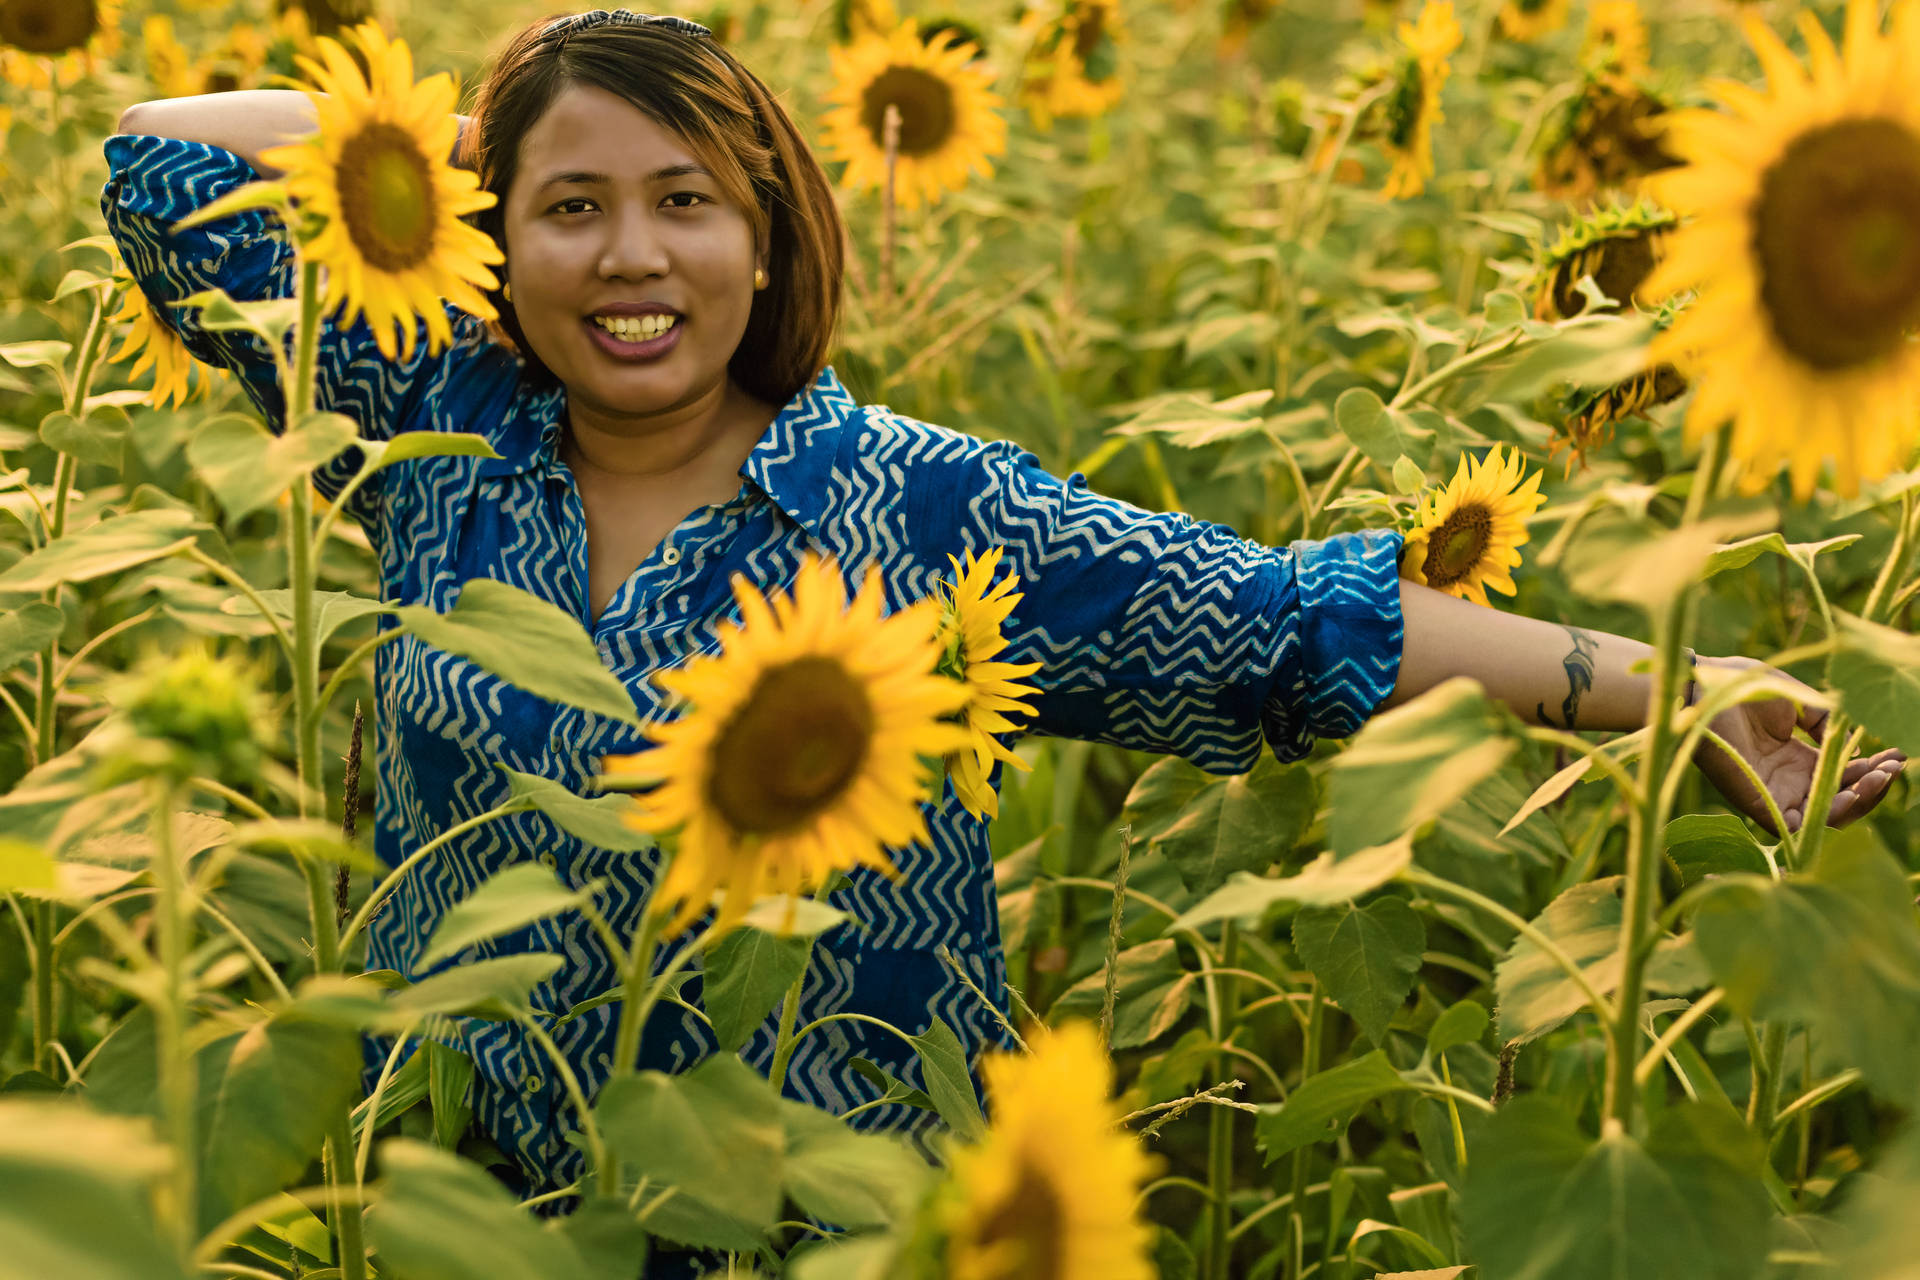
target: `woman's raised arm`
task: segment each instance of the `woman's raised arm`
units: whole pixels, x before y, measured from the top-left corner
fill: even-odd
[[[317,115],[307,92],[296,90],[243,90],[140,102],[126,108],[118,118],[118,133],[173,138],[221,147],[242,157],[264,178],[278,177],[282,171],[259,158],[262,151],[310,133],[317,128]],[[468,125],[468,117],[457,117],[463,133]]]

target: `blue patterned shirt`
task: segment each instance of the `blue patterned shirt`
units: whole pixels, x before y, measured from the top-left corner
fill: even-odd
[[[1265,743],[1283,761],[1306,756],[1315,738],[1351,735],[1396,684],[1402,628],[1395,568],[1401,535],[1379,529],[1271,549],[1184,514],[1153,513],[1046,473],[1031,453],[854,401],[830,368],[783,407],[743,465],[733,499],[690,512],[636,568],[596,619],[587,604],[587,530],[578,488],[556,449],[566,416],[565,389],[533,390],[516,355],[489,340],[479,321],[449,307],[455,342],[439,354],[384,360],[364,323],[324,330],[319,354],[319,407],[354,417],[368,439],[416,430],[482,433],[501,457],[429,457],[392,466],[361,491],[354,513],[368,532],[387,600],[448,610],[471,578],[496,578],[550,601],[577,619],[646,719],[660,712],[649,673],[717,647],[716,626],[738,616],[728,585],[737,572],[767,590],[787,587],[809,548],[849,568],[878,563],[890,608],[930,594],[954,555],[1001,546],[1026,595],[1007,624],[1006,662],[1037,661],[1034,732],[1181,755],[1215,774],[1249,770]],[[633,727],[533,696],[409,635],[377,651],[377,855],[392,866],[436,834],[507,799],[502,763],[588,793],[600,756],[646,749]],[[929,846],[890,851],[903,874],[897,885],[864,868],[833,899],[859,921],[822,936],[804,985],[799,1020],[855,1010],[919,1034],[936,1015],[955,1029],[970,1057],[1006,1041],[991,1012],[939,960],[943,944],[1005,1011],[1004,971],[988,833],[948,788],[928,808]],[[124,134],[107,139],[106,223],[139,285],[199,359],[231,369],[274,430],[284,409],[267,347],[244,333],[208,331],[169,303],[216,285],[238,300],[291,296],[296,275],[289,241],[270,215],[255,210],[172,235],[169,224],[257,176],[240,156],[202,143]],[[538,813],[522,813],[468,833],[411,873],[370,928],[370,966],[423,977],[416,957],[443,913],[506,864],[537,857],[573,887],[604,879],[603,910],[622,934],[632,932],[652,879],[651,857],[589,847]],[[514,1023],[466,1021],[458,1036],[476,1064],[475,1116],[491,1138],[522,1165],[530,1191],[564,1186],[581,1172],[567,1099],[532,1041]],[[920,1076],[904,1044],[867,1024],[840,1020],[799,1043],[786,1092],[839,1113],[880,1095],[849,1063],[861,1056],[912,1082]],[[612,963],[593,932],[576,915],[542,922],[468,951],[465,958],[537,950],[563,956],[564,967],[534,995],[539,1008],[565,1009],[618,985]],[[601,1006],[553,1031],[590,1094],[608,1077],[618,1006]],[[678,1007],[662,1007],[643,1042],[642,1065],[679,1071],[715,1049],[710,1030]],[[862,1111],[855,1124],[919,1135],[932,1115],[897,1103]],[[770,1016],[741,1051],[760,1070],[769,1069],[777,1026]],[[352,448],[315,477],[331,493],[358,465]]]

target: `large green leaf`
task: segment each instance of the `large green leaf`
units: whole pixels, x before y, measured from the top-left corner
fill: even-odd
[[[1348,854],[1386,844],[1444,811],[1499,767],[1518,746],[1501,715],[1477,681],[1460,676],[1442,682],[1407,703],[1371,718],[1333,763],[1329,792],[1328,844],[1335,853]]]
[[[1811,543],[1788,544],[1779,532],[1769,532],[1719,547],[1708,556],[1701,575],[1704,580],[1723,572],[1744,567],[1763,554],[1775,554],[1810,567],[1816,557],[1829,551],[1841,549],[1861,540],[1862,534],[1848,534]]]
[[[1411,1088],[1394,1068],[1383,1050],[1377,1050],[1309,1077],[1283,1103],[1262,1105],[1256,1120],[1257,1143],[1268,1165],[1302,1146],[1337,1138],[1358,1111],[1374,1099]]]
[[[1460,1215],[1470,1256],[1483,1280],[1753,1280],[1765,1258],[1769,1204],[1759,1176],[1759,1145],[1738,1117],[1724,1107],[1701,1103],[1676,1103],[1655,1117],[1645,1145],[1624,1132],[1593,1142],[1553,1100],[1529,1096],[1511,1101],[1478,1130],[1471,1145]]]
[[[1172,1029],[1189,1007],[1198,976],[1181,967],[1173,939],[1164,939],[1121,950],[1115,958],[1116,990],[1112,1042],[1113,1049],[1137,1048],[1149,1044]],[[1048,1014],[1053,1021],[1074,1016],[1097,1022],[1104,1007],[1106,976],[1104,966],[1062,993]]]
[[[42,418],[39,428],[40,438],[51,448],[71,455],[81,462],[119,469],[131,422],[124,410],[110,406],[77,419],[63,410],[53,411]]]
[[[1340,431],[1374,463],[1390,470],[1403,454],[1421,462],[1433,454],[1434,432],[1418,424],[1409,414],[1386,405],[1377,394],[1368,388],[1356,387],[1345,391],[1335,403],[1335,421]]]
[[[941,1117],[958,1138],[969,1143],[984,1137],[986,1126],[972,1082],[966,1055],[956,1033],[935,1014],[926,1033],[910,1038],[918,1053],[925,1090]]]
[[[1304,906],[1332,906],[1367,894],[1389,882],[1412,862],[1412,842],[1410,833],[1377,848],[1363,850],[1345,858],[1325,852],[1295,876],[1271,878],[1237,872],[1227,883],[1175,920],[1165,931],[1168,935],[1223,920],[1257,921],[1270,908],[1284,904]]]
[[[316,635],[322,644],[339,628],[362,617],[393,612],[399,607],[343,591],[316,591],[314,597]],[[274,618],[289,626],[292,620],[292,593],[284,588],[257,592]],[[257,614],[253,600],[243,595],[235,595],[222,602],[221,611],[235,615]]]
[[[511,795],[525,799],[569,833],[597,847],[620,852],[637,852],[655,847],[654,838],[627,825],[622,816],[632,810],[632,801],[621,796],[582,797],[564,785],[547,777],[521,772],[500,763],[499,767],[508,775]]]
[[[1178,818],[1157,835],[1152,846],[1173,863],[1188,891],[1195,894],[1210,893],[1236,872],[1257,872],[1277,863],[1295,848],[1315,817],[1316,795],[1314,780],[1304,764],[1282,764],[1267,756],[1247,774],[1217,779],[1191,798]]]
[[[1604,996],[1618,987],[1622,965],[1618,945],[1623,912],[1620,877],[1611,877],[1575,886],[1556,897],[1531,923],[1579,967],[1591,985]],[[1502,1041],[1529,1040],[1547,1032],[1587,1006],[1586,997],[1559,963],[1525,937],[1520,937],[1496,967],[1499,1032]],[[1669,938],[1660,941],[1646,969],[1647,989],[1674,993],[1696,990],[1706,985],[1708,976],[1687,939]]]
[[[1880,847],[1870,825],[1858,824],[1829,833],[1816,868],[1779,882],[1760,876],[1727,876],[1707,890],[1692,920],[1698,944],[1733,1009],[1760,1018],[1802,1020],[1811,1025],[1816,1054],[1831,1058],[1836,1066],[1858,1067],[1877,1090],[1904,1103],[1914,1099],[1914,1081],[1920,1078],[1920,932],[1915,923],[1912,891],[1899,864]]]
[[[435,1143],[446,1149],[455,1149],[466,1132],[472,1114],[470,1097],[475,1071],[473,1060],[467,1053],[436,1041],[427,1041],[423,1047],[427,1059],[429,1096],[433,1118]]]
[[[363,472],[375,472],[397,463],[432,456],[473,456],[487,458],[501,457],[485,437],[471,433],[428,431],[408,431],[383,441],[362,441],[360,446],[364,457]]]
[[[480,577],[466,582],[453,609],[444,615],[420,606],[402,606],[396,609],[407,629],[429,644],[471,661],[498,677],[540,697],[590,711],[633,726],[640,724],[632,699],[618,679],[605,667],[593,642],[576,619],[550,603],[510,585]]]
[[[1843,613],[1837,613],[1839,646],[1830,659],[1828,679],[1839,694],[1841,709],[1875,735],[1911,754],[1920,754],[1920,638]]]
[[[1724,540],[1745,535],[1778,519],[1771,506],[1709,517],[1673,530],[1648,519],[1631,517],[1607,508],[1583,524],[1560,561],[1573,589],[1587,598],[1636,605],[1649,612],[1660,609],[1683,588],[1699,580]]]
[[[421,964],[432,965],[471,945],[577,907],[583,900],[582,895],[561,885],[551,870],[536,862],[515,863],[499,871],[444,913],[421,957]]]
[[[1384,895],[1361,907],[1350,903],[1331,908],[1301,910],[1293,919],[1293,939],[1296,951],[1331,1000],[1354,1018],[1372,1043],[1383,1046],[1389,1022],[1410,994],[1420,968],[1427,933],[1421,919],[1403,899]]]
[[[151,1189],[170,1166],[171,1151],[155,1139],[150,1122],[100,1114],[73,1102],[0,1098],[0,1280],[185,1280],[174,1251],[163,1242],[154,1219]]]
[[[783,1099],[779,1105],[785,1133],[784,1185],[786,1193],[806,1214],[843,1228],[890,1225],[906,1217],[932,1180],[932,1169],[904,1140],[889,1134],[858,1132],[836,1117],[800,1103]]]
[[[648,1230],[681,1243],[750,1251],[779,1217],[783,1193],[785,1134],[779,1100],[768,1080],[731,1054],[715,1054],[680,1076],[649,1070],[610,1081],[595,1108],[604,1134],[626,1169],[648,1179],[650,1188],[675,1188],[676,1193],[645,1219]]]
[[[5,672],[34,654],[45,649],[63,631],[65,616],[60,608],[42,601],[33,601],[0,614],[0,672]]]
[[[380,1259],[382,1276],[403,1280],[592,1280],[573,1244],[560,1226],[544,1226],[520,1207],[500,1183],[475,1164],[421,1142],[395,1138],[380,1144],[378,1156],[384,1174],[377,1195],[378,1212],[367,1215],[367,1228]]]
[[[1691,885],[1709,876],[1740,872],[1764,875],[1770,874],[1766,859],[1744,822],[1731,814],[1688,814],[1670,821],[1665,831],[1665,856],[1678,873],[1683,885]]]
[[[502,1019],[525,1009],[531,992],[561,967],[562,959],[549,953],[539,952],[500,956],[460,965],[429,977],[395,994],[390,1006],[393,1013],[409,1020],[433,1013]]]
[[[1122,818],[1131,828],[1131,837],[1136,849],[1144,848],[1181,818],[1190,803],[1204,791],[1225,781],[1176,756],[1166,756],[1152,762],[1134,783],[1124,803]],[[1038,848],[1039,840],[1029,847]]]
[[[354,420],[338,413],[313,414],[296,427],[276,436],[253,417],[236,414],[219,415],[205,422],[188,443],[186,456],[215,495],[231,522],[271,506],[294,482],[304,483],[308,475],[358,440],[360,432]]]
[[[702,1002],[711,1022],[721,1051],[736,1053],[781,1000],[806,967],[811,950],[811,938],[801,937],[786,938],[754,928],[739,928],[727,934],[704,956]]]
[[[57,584],[87,581],[158,559],[190,545],[201,526],[189,513],[167,509],[156,509],[109,517],[26,555],[0,575],[0,593],[39,592]]]

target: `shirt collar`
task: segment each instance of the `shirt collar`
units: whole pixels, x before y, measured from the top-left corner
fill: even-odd
[[[846,424],[858,413],[859,407],[829,365],[780,410],[738,472],[823,545],[828,543],[825,526],[831,500],[830,486]],[[517,420],[520,427],[494,443],[502,458],[481,460],[481,476],[505,476],[551,466],[556,460],[564,406],[564,388],[531,392]]]

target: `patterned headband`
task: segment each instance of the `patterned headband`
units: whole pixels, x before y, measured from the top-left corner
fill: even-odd
[[[557,39],[556,53],[563,48],[567,39],[581,31],[608,25],[641,26],[660,25],[689,36],[712,37],[710,29],[698,23],[680,17],[645,14],[624,9],[616,10],[595,9],[555,20],[542,29],[538,38],[541,42]]]

